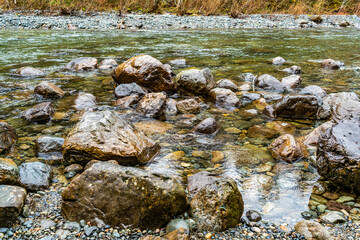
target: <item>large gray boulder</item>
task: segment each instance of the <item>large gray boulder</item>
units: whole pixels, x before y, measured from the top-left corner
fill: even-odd
[[[19,179],[21,186],[25,187],[27,190],[32,191],[36,191],[48,189],[50,185],[50,182],[52,178],[52,168],[49,166],[43,163],[39,162],[29,162],[27,163],[22,163],[19,167],[19,173],[20,177]]]
[[[86,112],[83,117],[74,127],[70,132],[67,137],[64,144],[64,159],[66,163],[80,163],[85,164],[92,159],[105,160],[115,160],[124,165],[133,165],[144,164],[151,160],[160,148],[159,144],[147,137],[142,133],[133,128],[133,126],[123,119],[119,113],[108,111],[100,111],[98,112]]]
[[[14,128],[9,124],[5,122],[1,121],[0,122],[0,154],[12,148],[12,147],[15,143],[17,139],[17,136]]]
[[[181,92],[188,93],[198,96],[199,95],[206,95],[208,94],[210,90],[214,88],[216,84],[214,80],[214,78],[209,68],[206,68],[201,70],[197,69],[192,69],[183,71],[178,74],[175,81],[176,83],[176,89]]]
[[[26,199],[26,195],[27,193],[25,189],[21,187],[15,186],[4,185],[0,185],[0,227],[10,227],[16,220],[20,214],[23,208]]]
[[[339,105],[343,103],[346,105],[347,102],[351,100],[352,101],[360,101],[356,93],[352,92],[341,92],[339,93],[332,93],[326,96],[323,100],[321,107],[320,107],[318,116],[321,118],[327,118],[331,116],[334,112],[338,105]]]
[[[71,221],[79,221],[83,219],[88,222],[94,225],[101,223],[108,224],[112,226],[130,226],[134,228],[147,229],[154,229],[162,227],[174,216],[181,213],[186,210],[186,194],[184,189],[174,178],[157,174],[153,174],[148,171],[131,167],[125,167],[109,162],[99,162],[94,164],[71,182],[62,193],[62,202],[61,211],[64,217]]]

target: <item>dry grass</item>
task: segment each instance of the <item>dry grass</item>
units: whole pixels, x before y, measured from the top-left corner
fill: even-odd
[[[5,9],[33,10],[36,9],[53,11],[62,9],[64,13],[74,10],[91,11],[118,10],[122,12],[160,13],[165,12],[176,13],[180,15],[189,14],[202,14],[206,15],[223,14],[228,14],[234,17],[238,17],[244,14],[253,14],[257,13],[262,14],[277,13],[300,14],[360,14],[360,0],[89,0],[85,1],[81,0],[0,0],[0,8]]]

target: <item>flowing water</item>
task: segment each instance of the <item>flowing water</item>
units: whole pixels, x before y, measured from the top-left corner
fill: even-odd
[[[283,162],[275,162],[267,152],[267,147],[276,136],[269,138],[250,138],[246,136],[247,128],[258,124],[263,125],[267,123],[259,114],[255,117],[247,117],[239,111],[231,112],[222,111],[212,107],[197,115],[188,114],[175,116],[164,121],[140,118],[133,110],[119,110],[112,106],[114,99],[114,88],[109,71],[97,71],[77,73],[67,71],[63,68],[71,59],[88,56],[100,59],[113,58],[120,63],[133,56],[144,54],[152,55],[164,63],[174,59],[183,58],[187,60],[187,68],[202,68],[209,67],[217,80],[229,78],[241,85],[240,78],[241,73],[249,72],[258,75],[268,73],[280,79],[288,74],[278,70],[294,65],[299,65],[303,69],[302,80],[302,87],[312,84],[321,85],[327,92],[354,91],[360,95],[360,31],[348,29],[318,30],[283,30],[263,29],[259,30],[137,31],[22,31],[0,30],[0,119],[8,121],[15,127],[19,137],[15,154],[18,162],[35,160],[36,154],[35,139],[41,135],[65,136],[76,122],[76,111],[72,106],[76,95],[70,95],[58,100],[53,100],[57,113],[55,118],[48,124],[39,124],[29,123],[21,118],[21,112],[44,100],[33,94],[34,87],[40,82],[45,80],[53,83],[68,91],[89,92],[97,97],[98,109],[110,109],[122,112],[127,119],[146,132],[152,138],[160,142],[163,150],[146,168],[159,172],[168,172],[184,182],[187,175],[203,170],[235,179],[243,195],[246,209],[254,209],[260,211],[266,220],[277,224],[286,223],[290,225],[301,219],[301,212],[308,210],[308,202],[314,186],[319,178],[310,158],[301,160],[291,165]],[[214,136],[196,136],[189,133],[193,125],[208,116],[214,116],[221,125],[221,130]],[[36,78],[18,78],[13,71],[24,66],[30,66],[44,70],[48,76]],[[325,71],[318,66],[325,57],[343,61],[347,65],[339,71]],[[308,133],[321,122],[313,121],[290,122],[296,127],[295,135],[300,136]],[[269,61],[276,56],[282,56],[289,62],[282,66],[274,66]],[[242,109],[262,109],[259,105],[244,102]],[[175,151],[178,153],[169,158],[168,154]],[[173,72],[178,73],[182,68],[175,68]]]

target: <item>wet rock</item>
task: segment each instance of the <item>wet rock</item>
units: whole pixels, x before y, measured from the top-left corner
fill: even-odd
[[[25,189],[21,187],[16,186],[0,185],[0,227],[8,227],[12,225],[16,220],[20,214],[23,208],[26,199],[26,195],[27,193]]]
[[[168,63],[172,66],[179,67],[185,67],[186,65],[186,59],[175,59],[173,60],[172,60]]]
[[[0,121],[0,154],[5,152],[11,149],[15,143],[17,139],[17,136],[14,128],[9,124],[3,121]]]
[[[143,132],[144,133],[148,136],[152,135],[157,133],[164,134],[169,130],[173,128],[173,125],[167,122],[156,120],[152,120],[150,121],[143,121],[136,123],[134,123],[134,125],[138,130]]]
[[[209,172],[204,171],[188,176],[187,182],[188,181],[187,187],[187,191],[190,197],[191,198],[195,196],[200,190],[202,188],[208,184],[212,184],[214,182],[219,179],[219,177],[214,175],[211,175]]]
[[[299,94],[306,95],[313,95],[318,97],[318,99],[322,99],[323,98],[327,95],[326,91],[319,86],[315,85],[310,85],[302,89],[299,93]]]
[[[79,163],[86,164],[90,159],[109,160],[117,160],[120,164],[127,165],[133,165],[144,164],[151,160],[153,156],[157,153],[160,148],[159,145],[147,137],[142,133],[136,130],[117,113],[109,111],[101,111],[99,112],[86,112],[81,120],[76,124],[67,137],[64,144],[64,160],[68,163]]]
[[[289,134],[286,134],[281,136],[276,139],[269,145],[268,150],[271,155],[273,158],[285,161],[291,163],[299,159],[304,157],[308,157],[309,155],[304,145],[296,140],[293,136]]]
[[[282,71],[286,72],[290,74],[301,74],[302,72],[302,71],[301,67],[295,65],[293,66],[289,67],[291,68],[286,68],[282,70]]]
[[[87,71],[94,70],[96,67],[98,62],[96,58],[90,57],[82,57],[75,59],[68,63],[65,68],[70,70],[77,71]]]
[[[350,213],[351,207],[346,205],[333,200],[330,200],[326,202],[326,206],[328,210],[335,211],[340,211],[344,209],[345,210]]]
[[[270,128],[276,131],[277,133],[282,134],[291,134],[293,135],[295,133],[296,129],[294,125],[292,123],[280,121],[274,121],[266,123],[266,127]]]
[[[22,114],[25,119],[32,122],[45,122],[50,121],[55,111],[53,106],[51,102],[45,102],[43,103],[37,104],[37,105],[23,112],[23,114]]]
[[[137,84],[134,82],[131,83],[118,85],[115,89],[115,94],[116,98],[120,98],[132,95],[137,95],[142,96],[146,94],[146,91]]]
[[[330,128],[335,124],[331,121],[327,121],[316,128],[309,134],[303,137],[303,144],[305,144],[307,146],[317,146],[321,135],[324,132],[329,128]]]
[[[96,97],[93,95],[89,93],[80,93],[76,99],[75,102],[75,109],[80,110],[84,110],[89,109],[96,106]]]
[[[285,88],[289,89],[293,89],[297,87],[301,84],[302,80],[300,76],[296,75],[290,75],[290,76],[282,78],[281,82],[284,86]]]
[[[77,173],[82,171],[83,169],[83,167],[79,164],[72,164],[68,166],[64,169],[64,173],[73,172]]]
[[[165,224],[174,216],[183,212],[186,208],[186,193],[182,186],[174,179],[168,176],[164,176],[157,174],[153,174],[148,171],[136,168],[122,166],[107,162],[99,162],[94,164],[71,182],[69,186],[64,190],[62,195],[63,199],[61,211],[65,218],[72,221],[79,221],[82,219],[96,225],[96,218],[111,226],[130,225],[135,228],[146,229],[153,229],[162,227]]]
[[[121,108],[129,108],[138,103],[140,99],[140,96],[138,95],[133,95],[125,97],[116,100],[113,104],[113,105],[118,107]]]
[[[244,209],[244,205],[241,194],[238,189],[235,180],[202,175],[198,176],[188,179],[189,184],[197,178],[202,184],[196,183],[197,189],[190,203],[190,212],[197,225],[199,231],[222,231],[231,227],[235,227],[239,222]],[[194,191],[190,192],[195,192],[194,186],[190,188]],[[201,179],[201,176],[205,177],[205,181]]]
[[[360,149],[359,145],[360,141],[360,117],[348,120],[344,119],[332,127],[327,129],[320,137],[317,152],[317,168],[320,175],[334,183],[336,185],[341,186],[343,190],[354,191],[360,194]]]
[[[300,119],[304,119],[315,118],[319,107],[318,99],[314,96],[306,95],[288,95],[284,97],[273,106],[275,116],[280,117]]]
[[[38,152],[46,153],[53,152],[62,152],[63,148],[64,138],[47,136],[41,136],[43,137],[39,137],[36,142],[37,144],[37,148]]]
[[[258,111],[255,109],[240,109],[239,114],[243,119],[247,119],[245,120],[251,119],[257,116],[258,115]]]
[[[284,91],[284,87],[282,83],[279,80],[272,76],[268,74],[264,74],[260,76],[255,80],[255,86],[256,86],[265,90],[273,91],[278,92],[282,92]]]
[[[148,55],[142,55],[131,58],[118,66],[112,73],[112,77],[116,83],[121,84],[126,83],[130,83],[134,82],[143,87],[145,87],[154,91],[168,91],[173,90],[174,86],[174,82],[171,78],[171,71],[163,64],[158,60]]]
[[[9,185],[16,184],[19,177],[19,171],[17,166],[11,159],[1,158],[0,159],[0,184],[7,184]]]
[[[165,102],[167,97],[165,93],[160,92],[158,93],[149,93],[144,96],[140,101],[136,109],[137,112],[146,117],[150,117],[155,118],[160,117],[163,113]]]
[[[306,239],[319,240],[329,240],[333,239],[333,238],[326,228],[319,223],[313,221],[305,220],[300,222],[296,223],[295,227],[296,232],[305,236]]]
[[[199,103],[194,99],[185,99],[187,100],[182,100],[177,102],[177,108],[180,113],[199,113],[201,110]]]
[[[170,233],[179,229],[183,228],[188,233],[190,232],[190,228],[188,222],[182,219],[173,219],[167,224],[166,228],[166,232],[169,233]]]
[[[255,174],[257,175],[253,175],[243,183],[243,188],[249,190],[258,192],[267,191],[271,189],[274,185],[274,181],[272,177],[264,174]]]
[[[247,82],[251,82],[255,81],[257,77],[253,74],[251,73],[244,73],[239,76],[239,77],[241,81]]]
[[[261,95],[256,93],[252,93],[246,92],[242,94],[242,96],[243,100],[248,102],[252,102],[261,98]]]
[[[272,64],[277,65],[282,65],[287,61],[285,59],[279,56],[277,58],[276,56],[273,60],[272,58]]]
[[[332,116],[332,120],[336,122],[338,122],[344,119],[348,119],[355,118],[360,116],[360,101],[355,101],[349,100],[347,101],[345,103],[345,101],[338,104],[333,111]]]
[[[327,69],[339,69],[340,67],[339,63],[336,61],[332,59],[326,59],[321,63],[321,67]]]
[[[346,220],[344,217],[339,214],[335,212],[329,212],[324,214],[323,214],[319,217],[321,221],[322,222],[330,224],[334,224],[341,223],[345,222]]]
[[[215,83],[214,78],[210,70],[211,69],[206,68],[202,70],[196,69],[194,69],[186,70],[179,73],[176,77],[176,89],[181,92],[189,93],[197,96],[200,95],[207,95],[211,89],[215,88]]]
[[[216,83],[216,87],[219,88],[229,89],[230,90],[234,92],[238,91],[238,87],[237,86],[232,80],[226,79],[222,79],[220,80]]]
[[[241,104],[239,99],[236,95],[235,93],[228,89],[220,88],[214,88],[209,92],[210,97],[217,107],[223,108],[229,110],[233,110],[237,109],[240,105]]]
[[[59,98],[63,97],[65,93],[64,92],[62,89],[55,85],[51,83],[44,81],[43,81],[35,87],[34,92],[39,95],[43,96],[45,98]]]
[[[118,65],[118,63],[113,59],[106,59],[102,61],[101,61],[99,65],[98,64],[98,69],[104,70],[107,69],[112,69],[117,67]]]
[[[260,213],[254,210],[250,210],[246,212],[246,216],[249,220],[249,221],[253,222],[257,222],[261,221],[262,217],[261,217]]]
[[[271,138],[278,134],[274,129],[269,128],[262,125],[257,125],[250,127],[247,132],[247,136],[253,138]]]
[[[15,73],[16,74],[20,75],[22,77],[35,77],[42,76],[46,75],[44,71],[30,67],[23,67],[18,69],[17,69]]]
[[[176,115],[178,111],[177,107],[177,103],[176,100],[169,98],[167,100],[166,98],[164,113],[166,115],[173,116],[171,115]]]
[[[206,119],[202,121],[197,125],[194,127],[193,131],[197,133],[207,134],[211,134],[217,131],[218,129],[218,125],[215,119],[213,118],[206,118]]]
[[[319,112],[318,116],[323,119],[326,118],[330,117],[330,116],[335,110],[337,106],[343,103],[346,105],[347,102],[351,100],[352,101],[360,101],[356,93],[352,92],[342,92],[338,93],[332,93],[326,96],[323,100],[323,102],[319,110]]]
[[[30,162],[26,163],[22,163],[19,167],[19,173],[20,177],[19,179],[21,186],[25,187],[27,190],[34,191],[44,190],[49,188],[51,179],[52,179],[52,168],[49,166],[43,163],[39,162]]]

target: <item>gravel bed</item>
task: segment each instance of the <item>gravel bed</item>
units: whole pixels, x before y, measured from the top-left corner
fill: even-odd
[[[38,11],[25,13],[23,12],[7,12],[0,14],[0,28],[3,29],[96,29],[191,29],[227,29],[250,28],[285,28],[289,29],[300,28],[342,28],[347,27],[360,28],[360,17],[353,15],[348,16],[340,15],[319,16],[305,15],[280,15],[276,14],[272,15],[242,15],[238,18],[232,18],[228,16],[194,16],[160,15],[146,14],[148,15],[139,15],[129,14],[120,16],[116,13],[110,12],[99,12],[91,14],[79,14],[75,16],[45,15]]]

